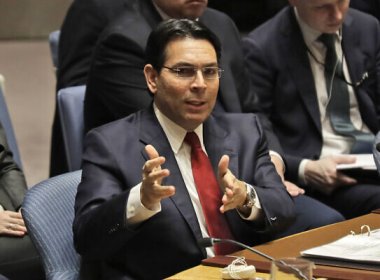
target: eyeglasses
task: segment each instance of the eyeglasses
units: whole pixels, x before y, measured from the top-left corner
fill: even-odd
[[[164,66],[162,67],[171,71],[171,72],[176,74],[177,77],[182,78],[189,79],[193,79],[196,75],[199,69],[201,71],[204,79],[211,80],[220,78],[223,71],[224,70],[220,68],[215,66],[209,66],[201,68],[200,68],[193,66],[184,66],[170,67]]]

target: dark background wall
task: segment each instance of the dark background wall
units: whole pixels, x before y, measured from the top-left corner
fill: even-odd
[[[275,13],[288,4],[288,0],[209,0],[209,6],[222,11],[228,14],[234,20],[241,32],[248,32],[275,14]]]

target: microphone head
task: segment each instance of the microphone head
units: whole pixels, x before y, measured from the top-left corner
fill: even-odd
[[[376,149],[379,153],[380,152],[380,142],[376,144]]]
[[[201,238],[200,240],[199,238],[197,242],[199,246],[203,248],[212,247],[214,243],[212,238]]]

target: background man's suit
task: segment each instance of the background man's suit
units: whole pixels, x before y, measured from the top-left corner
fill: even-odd
[[[103,279],[159,279],[197,264],[206,256],[205,250],[197,246],[197,241],[201,236],[199,225],[188,193],[169,143],[151,108],[149,108],[123,119],[95,129],[87,135],[86,140],[82,182],[79,186],[75,205],[76,217],[74,223],[74,238],[76,247],[79,252],[85,252],[84,261],[101,261]],[[215,171],[220,158],[224,153],[230,156],[230,163],[229,167],[236,177],[254,186],[265,214],[264,223],[257,224],[242,220],[235,210],[227,212],[227,219],[233,234],[237,240],[249,244],[253,244],[264,241],[268,234],[269,226],[274,230],[279,230],[289,223],[294,213],[293,203],[270,161],[265,139],[255,116],[248,114],[222,114],[218,116],[211,116],[204,124],[203,133],[205,146]],[[163,167],[170,169],[170,176],[164,179],[163,185],[172,185],[177,188],[174,196],[161,201],[162,211],[135,228],[125,225],[126,204],[130,189],[141,181],[141,168],[148,158],[143,148],[148,144],[152,144],[161,156],[167,157]]]
[[[350,0],[350,7],[357,9],[370,14],[374,16],[379,20],[380,20],[380,1],[378,0]]]
[[[153,98],[147,92],[145,79],[143,73],[143,68],[145,64],[145,46],[150,33],[162,19],[153,5],[151,0],[139,0],[134,5],[134,10],[130,9],[125,10],[118,19],[111,23],[102,34],[96,47],[88,79],[85,103],[85,126],[86,130],[128,115],[148,106]],[[199,20],[215,33],[220,39],[222,46],[222,57],[221,66],[224,70],[220,83],[220,89],[216,111],[221,109],[230,112],[241,112],[241,107],[239,99],[244,100],[245,96],[249,96],[249,85],[244,77],[244,65],[239,33],[235,25],[227,15],[207,7],[204,13]]]
[[[243,41],[245,51],[254,92],[257,96],[255,108],[262,114],[263,125],[269,130],[275,133],[271,136],[280,140],[287,164],[287,175],[289,180],[297,182],[299,164],[302,159],[319,159],[322,146],[321,122],[313,76],[311,70],[306,46],[292,7],[284,9],[271,20],[249,34]],[[374,18],[356,10],[350,9],[347,14],[342,28],[343,38],[342,45],[352,82],[360,81],[364,73],[368,72],[369,76],[355,91],[362,119],[372,132],[376,133],[379,129],[380,105],[380,31],[379,24]]]
[[[74,0],[70,6],[60,30],[57,76],[56,93],[60,89],[67,87],[86,84],[94,48],[99,36],[108,23],[116,18],[123,10],[128,8],[128,3],[135,0]],[[56,107],[53,122],[50,167],[50,176],[57,175],[68,171],[67,163],[64,151],[63,139],[58,111]]]

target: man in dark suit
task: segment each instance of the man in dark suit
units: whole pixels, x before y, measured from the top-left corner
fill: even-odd
[[[353,163],[356,159],[349,155],[354,145],[361,143],[352,136],[341,134],[334,124],[332,116],[339,111],[330,109],[334,95],[343,91],[334,90],[339,83],[345,91],[349,104],[346,109],[355,131],[371,139],[379,129],[380,105],[379,101],[380,87],[379,70],[380,30],[379,23],[372,17],[349,8],[349,1],[327,0],[290,0],[291,7],[285,8],[271,20],[250,33],[244,40],[245,57],[248,63],[251,81],[257,98],[255,106],[262,117],[264,127],[280,140],[287,166],[287,179],[306,187],[306,193],[316,197],[342,212],[347,218],[363,214],[380,207],[380,187],[376,184],[365,184],[363,178],[349,176],[337,170],[337,164]],[[329,34],[333,41],[334,51],[338,57],[334,71],[327,72],[325,56],[327,48],[319,37],[322,33]],[[343,72],[339,77],[336,69],[339,63]],[[330,80],[334,81],[333,85],[328,87]],[[372,141],[366,141],[370,148]]]
[[[57,77],[56,92],[63,88],[80,85],[85,85],[87,81],[87,77],[94,49],[99,36],[105,27],[120,14],[123,10],[128,9],[129,3],[135,0],[74,0],[70,6],[60,30],[58,58]],[[68,171],[67,161],[65,156],[63,139],[57,105],[57,103],[53,121],[52,132],[50,166],[50,176],[61,174]]]
[[[149,90],[153,95],[153,105],[128,117],[94,129],[86,137],[82,181],[79,186],[75,204],[74,237],[75,246],[83,258],[84,266],[88,261],[101,270],[97,272],[101,279],[161,279],[187,268],[200,264],[201,260],[216,253],[211,249],[206,250],[196,243],[200,238],[209,236],[215,222],[208,222],[205,197],[201,201],[192,159],[193,150],[184,140],[190,132],[195,133],[200,140],[202,149],[207,154],[217,179],[217,185],[211,185],[213,174],[207,178],[208,186],[219,193],[219,205],[212,209],[228,222],[216,235],[228,229],[236,240],[252,245],[265,239],[266,233],[282,229],[289,224],[294,214],[294,204],[271,163],[265,138],[256,117],[251,114],[211,114],[216,102],[221,71],[219,67],[221,46],[217,37],[199,22],[184,19],[180,20],[172,19],[161,23],[149,38],[147,48],[147,63],[143,69]]]
[[[135,2],[134,9],[129,9],[123,12],[120,17],[110,24],[100,37],[94,55],[88,79],[84,111],[85,125],[87,130],[123,117],[149,106],[152,100],[152,96],[148,94],[143,71],[146,60],[144,51],[149,34],[162,19],[171,17],[176,18],[197,18],[217,35],[220,39],[223,47],[221,65],[224,70],[220,83],[218,96],[215,111],[228,112],[242,112],[241,103],[244,104],[246,112],[252,111],[252,104],[249,83],[245,72],[240,37],[236,27],[230,18],[222,13],[207,7],[207,1],[198,1],[196,5],[191,1],[184,1],[142,0]],[[307,197],[302,195],[302,190],[290,183],[286,182],[292,193],[296,197],[297,212],[299,213],[297,221],[292,228],[281,234],[290,234],[343,220],[343,218],[339,213]],[[279,152],[277,143],[270,143],[270,148]],[[314,215],[317,208],[318,210],[319,215]],[[274,155],[272,160],[278,159]]]
[[[0,122],[0,272],[12,280],[33,279],[39,280],[44,278],[44,273],[40,259],[28,235],[20,210],[21,205],[27,190],[25,178],[23,173],[14,161],[8,146],[4,130]]]

